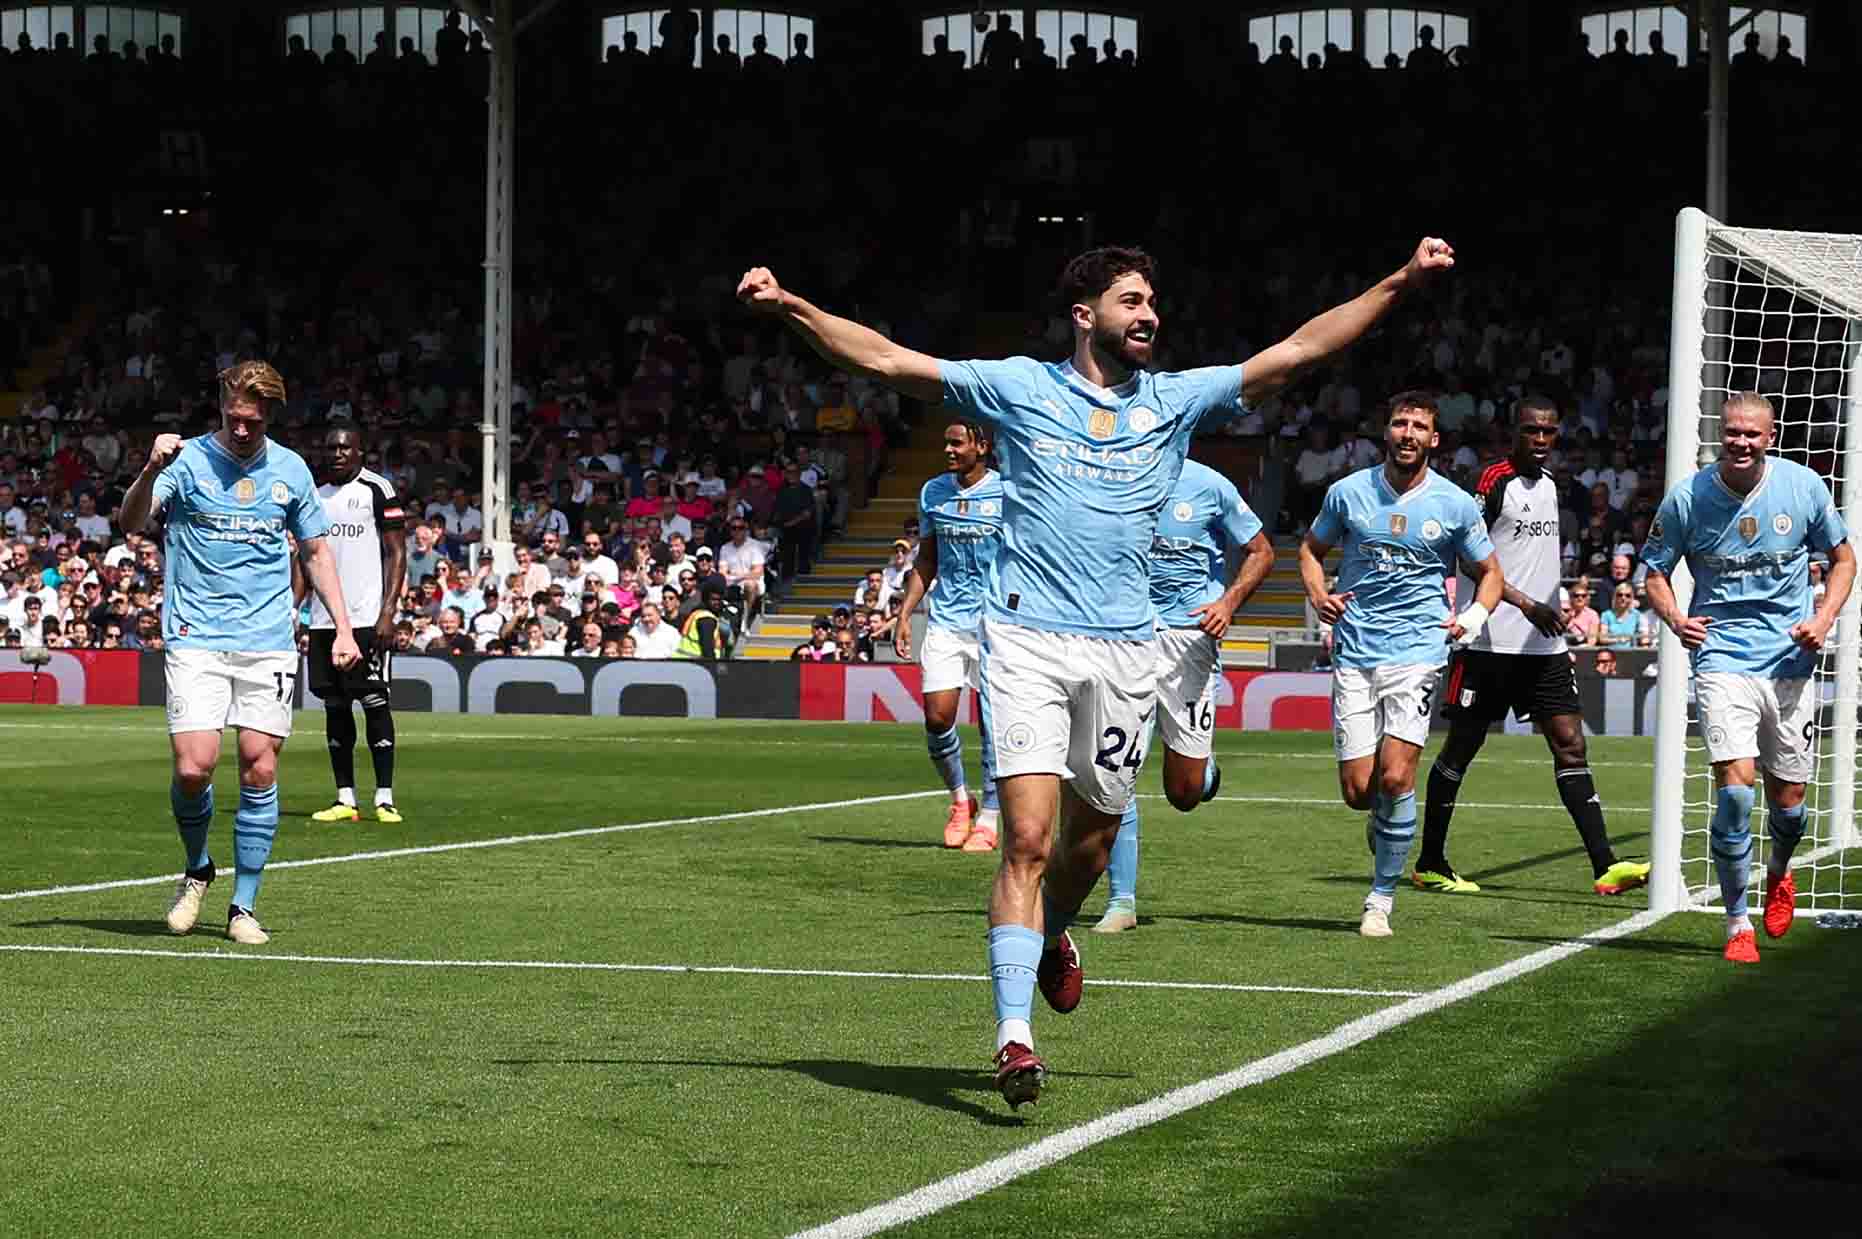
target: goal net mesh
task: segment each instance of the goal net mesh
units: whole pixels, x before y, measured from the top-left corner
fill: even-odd
[[[1862,344],[1862,237],[1727,227],[1710,222],[1707,231],[1704,304],[1674,310],[1702,315],[1700,439],[1703,460],[1718,458],[1722,405],[1735,392],[1756,391],[1769,399],[1776,413],[1775,454],[1805,465],[1825,480],[1840,510],[1850,519],[1862,506],[1848,488],[1862,486],[1862,469],[1845,466],[1845,447],[1862,419],[1862,391],[1857,391],[1857,353]],[[1856,833],[1856,728],[1840,726],[1835,707],[1843,671],[1852,679],[1847,701],[1853,701],[1857,628],[1854,599],[1819,659],[1817,678],[1822,704],[1813,726],[1817,767],[1806,790],[1807,830],[1792,859],[1800,912],[1862,908],[1862,852]],[[1721,898],[1708,842],[1716,791],[1689,688],[1681,873],[1690,906],[1719,909]],[[1761,906],[1771,841],[1762,786],[1753,808],[1752,906]]]

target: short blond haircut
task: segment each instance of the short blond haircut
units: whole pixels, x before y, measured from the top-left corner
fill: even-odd
[[[277,371],[267,363],[259,360],[247,360],[219,372],[222,404],[244,397],[255,401],[283,403],[288,399],[284,381]]]
[[[1742,409],[1760,412],[1775,422],[1775,409],[1768,398],[1755,391],[1743,391],[1732,394],[1723,405],[1722,414]]]

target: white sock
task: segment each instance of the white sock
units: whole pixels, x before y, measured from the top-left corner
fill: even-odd
[[[966,785],[960,784],[951,792],[951,804],[956,805],[968,805],[969,795]]]
[[[1028,1021],[1014,1018],[999,1020],[996,1036],[996,1047],[997,1051],[1011,1041],[1019,1042],[1032,1050],[1033,1042],[1031,1027]]]
[[[974,822],[976,828],[993,833],[998,831],[999,809],[981,809]]]
[[[1364,903],[1366,907],[1376,907],[1388,916],[1393,910],[1395,896],[1373,893],[1366,896]]]
[[[338,787],[337,792],[337,802],[348,807],[357,807],[354,787]]]
[[[393,805],[393,796],[391,787],[381,787],[376,790],[374,801],[375,806]]]
[[[1728,941],[1742,932],[1751,932],[1753,927],[1748,916],[1743,916],[1736,918],[1727,918],[1726,937]]]

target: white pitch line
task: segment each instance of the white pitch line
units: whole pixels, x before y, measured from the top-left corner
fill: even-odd
[[[352,966],[455,969],[488,969],[754,976],[869,980],[986,982],[992,979],[982,974],[921,973],[715,965],[656,964],[560,961],[416,959],[229,952],[217,950],[118,948],[39,944],[0,944],[0,952],[128,957],[146,957],[229,962],[265,962]],[[1417,991],[1225,983],[1106,979],[1091,979],[1085,983],[1093,987],[1379,998],[1419,996]]]
[[[512,836],[272,862],[265,867],[267,871],[423,855],[580,838],[667,827],[736,821],[788,814],[853,807],[947,795],[947,791],[940,789],[757,809],[673,819],[667,819]],[[182,876],[179,872],[164,875],[0,893],[0,901],[6,901],[172,883]]]
[[[1662,915],[1651,910],[1573,940],[1541,950],[1342,1025],[1324,1036],[1058,1133],[1026,1147],[883,1203],[793,1235],[790,1239],[858,1239],[929,1216],[1056,1163],[1093,1146],[1165,1120],[1343,1052],[1413,1020],[1560,961],[1595,946],[1639,931],[1659,921]]]
[[[1233,803],[1330,807],[1360,815],[1360,810],[1349,810],[1338,797],[1322,798],[1307,798],[1264,796],[1233,796],[1217,795],[1211,803]],[[1480,809],[1550,811],[1554,806],[1544,802],[1538,803],[1482,802],[1457,800],[1457,808]],[[1612,801],[1612,807],[1632,811],[1648,807]],[[1139,799],[1168,799],[1163,793],[1138,793]]]

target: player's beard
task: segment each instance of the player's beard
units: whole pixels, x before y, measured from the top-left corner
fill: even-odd
[[[1129,340],[1124,329],[1116,330],[1096,324],[1091,337],[1091,346],[1102,361],[1110,361],[1129,372],[1137,372],[1146,369],[1150,360],[1150,347],[1137,345]]]

